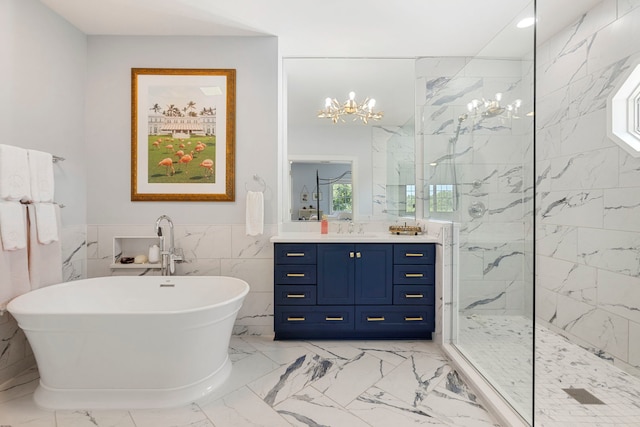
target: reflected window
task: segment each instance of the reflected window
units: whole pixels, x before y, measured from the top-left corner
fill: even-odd
[[[406,185],[405,191],[406,203],[406,213],[414,213],[415,215],[416,197],[416,186],[414,185]]]
[[[335,183],[331,185],[331,194],[332,198],[331,203],[331,213],[338,212],[352,212],[352,185],[349,183]]]
[[[453,212],[453,185],[449,184],[431,184],[429,187],[429,212]]]

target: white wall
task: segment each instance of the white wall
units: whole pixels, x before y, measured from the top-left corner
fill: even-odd
[[[90,36],[88,43],[88,67],[86,124],[87,134],[87,163],[91,165],[88,175],[88,223],[93,224],[152,224],[159,215],[167,213],[177,224],[242,224],[245,217],[245,183],[252,185],[254,173],[264,179],[269,190],[265,192],[265,223],[276,223],[278,83],[277,39],[273,37],[139,37]],[[236,202],[130,202],[131,110],[131,68],[236,68],[236,167],[235,174]]]
[[[576,22],[544,42],[538,42],[537,54],[536,125],[537,196],[536,263],[536,320],[628,371],[640,376],[640,221],[640,158],[633,158],[606,136],[606,101],[612,91],[640,61],[640,40],[637,32],[640,27],[640,4],[626,0],[604,0]],[[540,16],[539,21],[543,26],[545,16]]]
[[[0,128],[2,132],[1,143],[49,152],[67,159],[55,165],[54,170],[56,184],[55,200],[68,206],[61,210],[63,229],[61,233],[64,276],[67,280],[84,275],[86,207],[86,171],[84,137],[84,89],[86,78],[86,36],[36,0],[1,0],[0,5],[0,81]],[[0,383],[18,373],[34,362],[26,340],[12,317],[7,314],[0,317]]]

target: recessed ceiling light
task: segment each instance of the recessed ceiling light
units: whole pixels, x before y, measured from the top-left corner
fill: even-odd
[[[527,28],[535,24],[535,18],[533,17],[526,17],[518,22],[517,25],[518,28]]]

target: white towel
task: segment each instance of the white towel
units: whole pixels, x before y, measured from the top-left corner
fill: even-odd
[[[23,200],[31,200],[29,168],[27,150],[21,148],[8,145],[0,144],[0,198],[6,200],[12,200],[16,201]]]
[[[263,193],[259,192],[247,191],[246,208],[246,234],[252,236],[263,234],[264,210]]]
[[[16,201],[0,201],[0,231],[3,249],[5,251],[13,251],[25,248],[27,243],[26,212],[25,206]]]
[[[6,305],[10,300],[31,290],[29,275],[28,260],[28,250],[26,247],[22,249],[11,251],[0,251],[0,310],[5,309]]]
[[[29,164],[31,199],[35,202],[53,202],[54,194],[53,156],[49,153],[33,150],[27,150]]]
[[[37,204],[28,205],[29,237],[28,253],[29,261],[29,278],[31,289],[36,289],[53,284],[62,283],[62,257],[61,244],[60,240],[45,245],[39,242],[37,227],[36,214]],[[56,229],[60,229],[60,218],[59,207],[56,205],[50,205],[53,207],[56,221]]]
[[[31,205],[35,207],[35,214],[37,234],[38,242],[44,245],[58,241],[58,225],[56,207],[53,203],[35,203]]]

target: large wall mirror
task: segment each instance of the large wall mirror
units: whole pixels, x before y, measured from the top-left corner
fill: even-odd
[[[415,128],[414,124],[415,104],[415,60],[411,58],[372,59],[368,58],[283,58],[285,118],[285,145],[286,161],[289,166],[289,179],[285,179],[284,190],[289,202],[284,204],[283,221],[305,221],[326,214],[330,220],[383,220],[415,217]],[[336,99],[340,104],[348,100],[350,92],[354,92],[356,102],[363,102],[367,97],[377,100],[373,111],[382,111],[385,115],[379,120],[369,120],[366,124],[361,120],[348,115],[334,123],[331,119],[318,118],[318,112],[324,108],[326,98]],[[339,200],[350,188],[352,193],[351,204]]]

